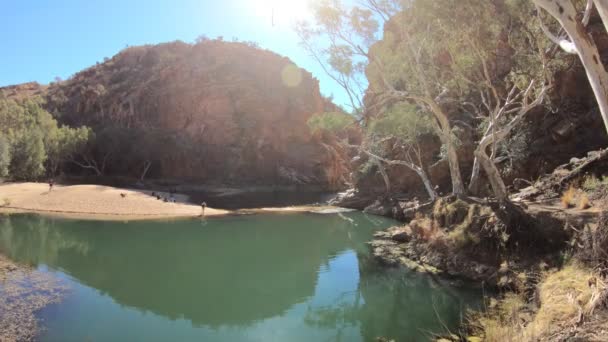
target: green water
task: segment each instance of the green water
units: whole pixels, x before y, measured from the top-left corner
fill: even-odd
[[[63,302],[46,308],[39,315],[47,331],[39,339],[47,341],[372,341],[379,336],[387,336],[400,341],[428,340],[430,332],[444,332],[443,324],[453,329],[457,326],[462,311],[480,298],[480,290],[453,287],[403,270],[382,268],[374,263],[365,244],[376,230],[393,225],[394,221],[354,212],[339,214],[256,215],[213,219],[158,222],[98,222],[56,219],[22,215],[0,216],[0,250],[13,259],[35,265],[40,269],[54,274],[71,288]]]

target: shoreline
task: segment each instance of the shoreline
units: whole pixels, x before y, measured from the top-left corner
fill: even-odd
[[[7,183],[0,185],[0,214],[19,214],[28,213],[59,218],[113,221],[146,220],[167,220],[222,217],[226,216],[277,213],[316,213],[320,214],[351,211],[350,210],[328,205],[308,205],[230,210],[218,209],[207,207],[203,217],[201,206],[190,203],[187,195],[177,193],[173,194],[176,202],[164,202],[155,198],[152,191],[95,185],[56,185],[51,192],[47,183]],[[163,197],[169,197],[168,193],[159,193]]]

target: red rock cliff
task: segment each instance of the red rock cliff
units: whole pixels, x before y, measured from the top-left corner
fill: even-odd
[[[117,146],[120,156],[110,157],[106,169],[108,174],[139,176],[141,169],[138,165],[143,154],[152,162],[150,177],[216,182],[272,184],[281,183],[329,183],[327,168],[331,161],[326,149],[309,134],[307,120],[314,114],[333,106],[320,95],[318,81],[308,72],[295,66],[290,60],[269,51],[257,49],[246,44],[210,40],[194,45],[178,42],[149,46],[129,47],[112,58],[75,75],[69,80],[52,85],[47,92],[48,108],[66,124],[92,126],[97,133],[109,127],[128,132],[157,132],[146,146],[136,135],[130,140],[121,139]],[[106,135],[103,141],[97,141],[95,151],[99,154],[114,140],[111,135]]]

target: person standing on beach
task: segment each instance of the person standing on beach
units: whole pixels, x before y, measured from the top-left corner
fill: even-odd
[[[53,188],[54,184],[54,180],[51,179],[49,182],[49,192],[51,192]]]
[[[201,205],[202,212],[202,216],[205,216],[205,210],[207,205],[206,202],[202,202]]]

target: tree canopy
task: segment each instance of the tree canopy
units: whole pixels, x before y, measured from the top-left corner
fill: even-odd
[[[41,99],[37,98],[28,99],[23,101],[1,98],[0,103],[0,177],[5,177],[17,180],[30,180],[37,179],[46,174],[51,175],[57,171],[60,164],[66,162],[68,158],[82,148],[90,138],[92,134],[90,129],[85,127],[73,128],[66,126],[59,126],[53,116],[42,108]]]

